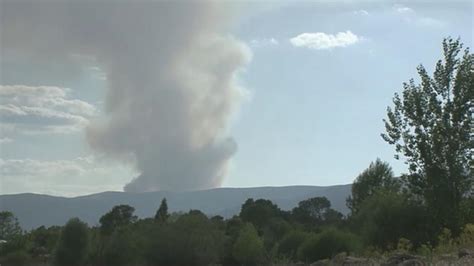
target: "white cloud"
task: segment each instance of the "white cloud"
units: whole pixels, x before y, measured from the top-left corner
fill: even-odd
[[[77,131],[81,129],[89,123],[89,119],[97,114],[97,109],[92,105],[84,101],[76,99],[71,99],[68,97],[69,89],[49,86],[36,86],[11,85],[9,86],[0,86],[0,123],[3,129],[8,128],[7,132],[27,134],[48,133],[68,133]]]
[[[443,27],[447,24],[445,22],[434,18],[419,15],[414,9],[406,6],[396,5],[394,7],[393,5],[393,10],[407,23],[411,23],[419,26],[432,27],[438,28]]]
[[[354,15],[363,16],[368,16],[369,14],[369,12],[363,9],[354,11],[353,12]]]
[[[396,12],[403,14],[414,14],[415,12],[412,8],[404,6],[395,6],[393,7]]]
[[[92,156],[87,156],[69,160],[45,160],[23,159],[0,159],[0,176],[2,176],[2,186],[0,193],[12,193],[31,192],[49,194],[72,196],[87,193],[93,193],[110,190],[121,190],[124,183],[130,180],[136,173],[126,166],[115,164],[110,164],[110,162],[104,161]]]
[[[249,46],[257,48],[268,46],[275,46],[279,44],[278,40],[277,40],[274,38],[265,38],[263,39],[254,39],[249,42]]]
[[[325,49],[329,49],[337,47],[346,47],[360,42],[363,38],[354,34],[350,30],[345,32],[340,32],[336,34],[329,34],[321,32],[311,33],[303,33],[297,36],[290,39],[291,44],[296,47],[304,47],[318,50]]]

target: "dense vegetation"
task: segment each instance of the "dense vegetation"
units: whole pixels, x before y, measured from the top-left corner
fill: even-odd
[[[65,226],[40,227],[28,232],[23,232],[13,214],[9,212],[0,212],[0,239],[7,241],[0,244],[0,264],[5,265],[24,265],[32,262],[66,266],[83,265],[207,265],[211,264],[234,265],[260,265],[300,261],[311,262],[333,257],[343,252],[357,256],[372,256],[394,251],[422,254],[428,256],[461,248],[474,248],[474,188],[473,165],[474,57],[458,40],[446,39],[443,43],[444,58],[437,63],[433,77],[429,76],[423,66],[418,67],[421,83],[417,85],[413,79],[405,84],[401,96],[396,94],[393,100],[394,107],[387,110],[386,131],[382,136],[389,144],[394,145],[398,158],[405,161],[409,167],[409,173],[395,177],[389,164],[378,159],[354,179],[351,196],[346,201],[351,213],[345,216],[331,208],[330,202],[324,197],[308,198],[287,212],[267,199],[249,199],[243,203],[240,214],[228,219],[219,216],[209,217],[198,210],[192,210],[187,213],[168,213],[168,203],[163,199],[153,218],[137,219],[132,206],[124,205],[116,206],[100,218],[99,225],[91,227],[74,217]]]

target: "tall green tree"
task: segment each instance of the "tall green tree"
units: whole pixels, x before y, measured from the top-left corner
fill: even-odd
[[[257,265],[262,264],[264,258],[265,252],[263,241],[260,238],[255,228],[251,223],[247,223],[241,230],[237,239],[233,246],[232,253],[234,258],[243,265]]]
[[[474,178],[472,173],[474,144],[473,133],[474,89],[474,55],[467,49],[463,49],[459,40],[448,38],[443,41],[444,58],[437,62],[433,76],[429,75],[426,69],[421,65],[417,68],[421,83],[417,84],[413,79],[403,85],[402,95],[395,94],[393,101],[394,107],[387,107],[387,118],[385,122],[386,133],[382,134],[383,139],[390,144],[394,145],[397,153],[396,158],[402,155],[409,167],[410,174],[405,177],[406,183],[411,192],[419,197],[432,211],[435,221],[439,221],[439,226],[447,227],[453,231],[459,231],[461,218],[460,206],[463,199],[473,193]]]
[[[258,199],[254,201],[251,197],[245,201],[246,202],[242,205],[241,210],[239,215],[242,221],[251,223],[259,230],[265,226],[272,218],[282,216],[283,214],[280,208],[270,200],[262,199]]]
[[[128,205],[116,205],[112,210],[101,217],[99,221],[100,225],[101,232],[106,235],[110,235],[114,230],[118,228],[132,223],[137,220],[137,216],[133,215],[135,209]]]
[[[160,222],[165,222],[167,221],[169,217],[167,201],[166,198],[163,198],[159,207],[155,215],[155,219]]]
[[[351,225],[354,232],[358,232],[367,245],[377,247],[383,249],[388,249],[395,246],[400,238],[404,238],[408,239],[417,246],[434,240],[436,233],[431,231],[431,226],[432,220],[426,212],[426,208],[418,203],[413,201],[403,193],[395,193],[391,191],[387,191],[379,190],[360,204],[357,212],[352,214],[351,219]]]
[[[388,163],[384,162],[377,158],[375,162],[371,162],[368,168],[358,175],[352,185],[351,192],[351,196],[347,197],[346,204],[353,214],[358,212],[359,209],[362,202],[371,196],[375,194],[375,192],[382,189],[394,192],[396,192],[400,189],[400,185],[398,180],[394,178],[392,169]]]
[[[79,266],[84,265],[88,252],[89,238],[88,226],[78,218],[71,218],[66,224],[61,233],[57,249],[55,255],[55,265],[62,266]]]
[[[136,262],[141,254],[137,243],[139,238],[134,231],[127,228],[121,228],[121,229],[114,231],[108,240],[105,244],[103,251],[103,261],[102,266],[119,266],[136,265]]]
[[[32,253],[36,256],[48,254],[52,254],[53,253],[61,233],[61,226],[52,226],[48,228],[42,226],[30,231],[29,236],[32,246]]]
[[[0,212],[0,240],[9,240],[16,237],[17,236],[21,235],[22,231],[22,230],[17,219],[12,212],[7,211],[4,211]]]
[[[292,216],[294,220],[303,224],[312,225],[319,225],[325,222],[330,220],[335,222],[342,219],[342,214],[332,209],[330,201],[325,197],[315,197],[305,200],[299,202],[297,207],[292,210]]]
[[[218,263],[223,255],[226,238],[224,232],[217,227],[206,215],[199,211],[194,210],[179,217],[177,221],[163,224],[158,226],[154,222],[154,227],[147,231],[148,244],[145,246],[146,259],[150,265],[174,265],[178,266],[209,265]]]

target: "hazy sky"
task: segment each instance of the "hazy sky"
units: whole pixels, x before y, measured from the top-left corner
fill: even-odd
[[[349,183],[377,157],[390,162],[397,174],[406,171],[403,163],[393,159],[394,149],[381,139],[385,111],[394,93],[401,90],[403,82],[416,77],[416,66],[422,62],[429,70],[440,57],[442,37],[460,37],[467,47],[473,47],[474,6],[472,1],[420,2],[371,1],[265,2],[231,2],[210,11],[203,3],[197,9],[186,6],[161,8],[159,3],[129,4],[132,8],[109,7],[106,1],[99,7],[81,7],[77,14],[60,14],[64,9],[49,6],[42,11],[25,5],[10,7],[2,0],[0,7],[1,30],[0,107],[0,194],[31,192],[71,196],[110,190],[122,190],[126,184],[129,191],[202,188],[221,185],[228,187],[303,185],[328,185]],[[126,16],[111,11],[129,10]],[[54,19],[46,18],[49,12],[55,13]]]

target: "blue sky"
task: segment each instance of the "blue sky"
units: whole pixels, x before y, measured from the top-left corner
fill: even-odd
[[[227,133],[233,137],[238,146],[221,186],[230,187],[305,185],[329,185],[350,183],[372,161],[378,157],[390,163],[398,175],[406,170],[403,163],[392,158],[395,150],[381,139],[386,107],[390,105],[393,94],[402,89],[402,83],[416,77],[416,66],[421,63],[430,69],[441,56],[441,41],[446,36],[460,37],[467,47],[473,47],[473,2],[358,2],[354,1],[334,2],[321,1],[317,2],[262,2],[230,5],[237,10],[231,25],[224,33],[242,42],[251,50],[252,58],[239,72],[238,81],[244,92],[243,100],[230,118]],[[139,173],[132,160],[99,154],[86,141],[85,129],[90,121],[96,121],[107,115],[104,111],[108,86],[107,76],[94,59],[74,54],[67,60],[44,59],[30,54],[4,52],[2,58],[0,102],[2,107],[0,153],[0,194],[27,192],[72,196],[110,190],[119,190]],[[21,105],[33,113],[48,107],[47,114],[40,119],[36,116],[26,122],[8,114]]]

